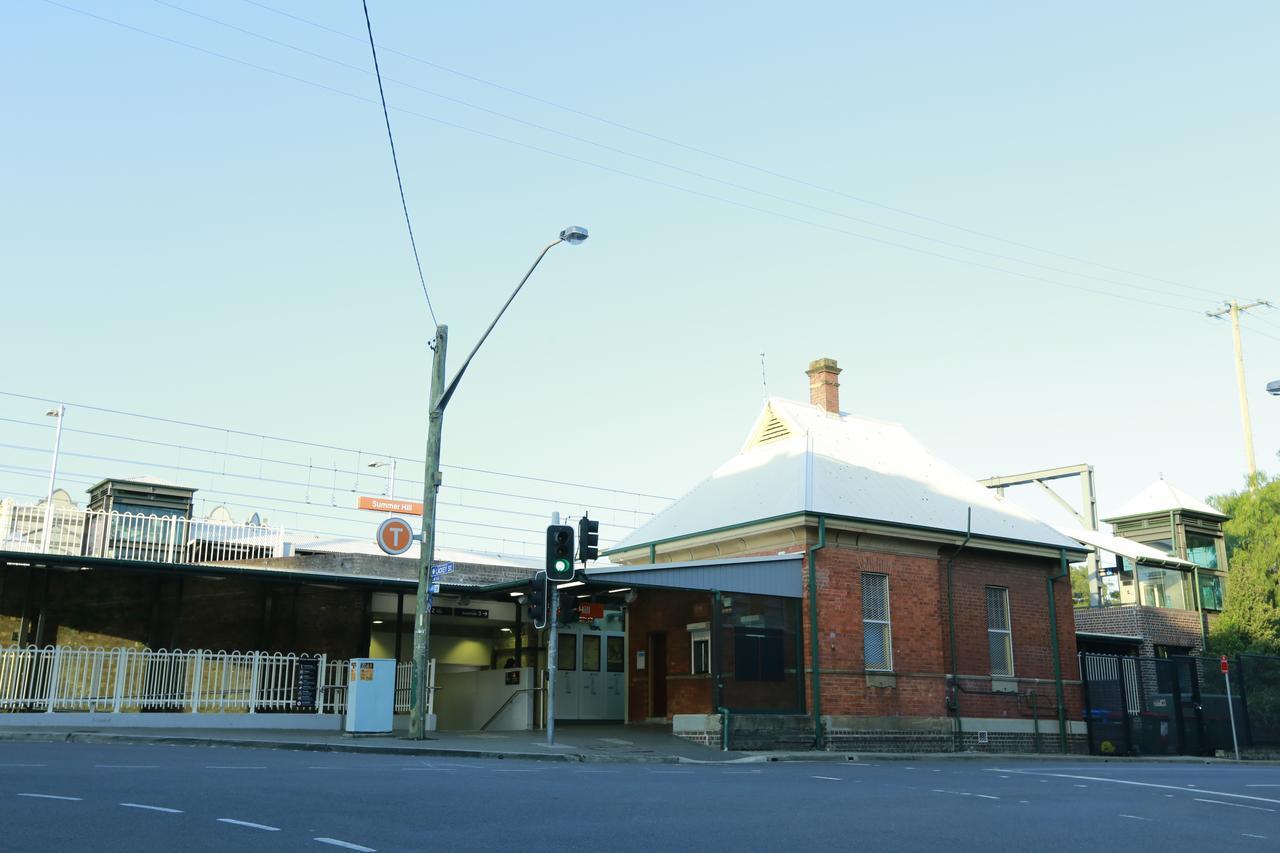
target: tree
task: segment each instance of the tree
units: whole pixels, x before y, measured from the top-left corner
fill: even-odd
[[[1269,478],[1259,473],[1256,490],[1246,489],[1210,498],[1210,503],[1232,518],[1224,524],[1229,570],[1225,608],[1211,631],[1211,645],[1215,653],[1230,654],[1241,652],[1280,654],[1280,477]]]

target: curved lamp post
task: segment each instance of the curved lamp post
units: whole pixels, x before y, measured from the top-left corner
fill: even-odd
[[[442,324],[436,326],[430,398],[419,565],[415,615],[410,710],[410,739],[426,739],[426,710],[428,702],[427,671],[429,656],[430,610],[430,592],[436,533],[436,499],[441,480],[440,473],[441,436],[444,411],[471,361],[546,254],[559,243],[580,244],[588,238],[587,228],[572,225],[562,230],[557,238],[545,246],[450,381],[445,385],[445,359],[447,344],[447,326]]]

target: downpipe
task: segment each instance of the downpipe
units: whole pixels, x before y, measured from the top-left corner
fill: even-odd
[[[971,540],[972,508],[967,509],[966,534],[964,540],[948,559],[946,570],[946,575],[948,606],[948,621],[951,667],[948,694],[948,704],[953,716],[954,724],[954,736],[953,751],[960,752],[962,748],[962,729],[961,714],[959,705],[960,691],[958,677],[957,645],[954,609],[953,580],[953,568],[956,557],[961,553]]]

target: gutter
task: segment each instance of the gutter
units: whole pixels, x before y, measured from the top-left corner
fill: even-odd
[[[951,662],[950,685],[952,689],[952,708],[954,715],[954,751],[960,752],[962,744],[962,728],[959,698],[957,647],[954,612],[953,577],[953,567],[955,559],[971,540],[971,530],[972,508],[968,507],[965,538],[947,560],[946,575],[948,606],[948,624]]]
[[[1069,567],[1065,548],[1060,553],[1060,570],[1058,574],[1050,574],[1046,581],[1050,621],[1051,643],[1054,673],[1060,746],[1061,753],[1068,754],[1067,730],[1065,714],[1065,703],[1057,625],[1054,585],[1056,580],[1069,576]]]
[[[818,540],[815,545],[806,549],[806,561],[808,576],[811,649],[811,699],[814,730],[814,749],[821,749],[823,741],[821,714],[821,691],[819,663],[819,626],[815,559],[817,550],[824,548],[826,544],[826,517],[818,514]]]

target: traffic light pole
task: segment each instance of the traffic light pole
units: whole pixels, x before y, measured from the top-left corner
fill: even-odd
[[[558,609],[559,601],[558,582],[548,578],[549,593],[548,600],[548,615],[547,622],[550,633],[548,639],[547,713],[547,746],[555,746],[555,717],[556,677],[558,652],[559,616]],[[560,524],[560,514],[556,511],[552,516],[552,525]]]
[[[440,480],[442,422],[444,411],[445,367],[448,331],[446,325],[438,325],[436,331],[429,402],[429,424],[426,454],[421,539],[416,597],[410,706],[410,739],[421,740],[426,739],[426,709],[429,703],[428,675],[432,570],[435,549],[436,503]]]

